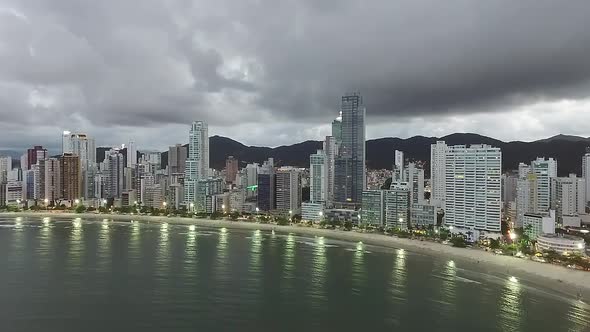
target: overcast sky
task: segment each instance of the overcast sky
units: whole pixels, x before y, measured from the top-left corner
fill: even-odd
[[[339,97],[347,91],[361,91],[367,108],[368,137],[441,136],[455,132],[474,132],[504,140],[533,140],[561,133],[590,136],[590,1],[498,0],[479,1],[355,0],[0,0],[0,149],[21,148],[37,143],[56,148],[63,130],[84,131],[96,137],[97,145],[118,145],[134,138],[140,148],[161,148],[188,140],[188,126],[195,119],[209,122],[211,135],[224,135],[247,144],[274,146],[321,138],[330,132],[329,122],[338,115]]]

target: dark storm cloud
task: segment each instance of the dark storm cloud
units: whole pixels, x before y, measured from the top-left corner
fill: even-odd
[[[27,145],[40,137],[51,137],[65,125],[98,134],[111,127],[115,133],[107,138],[112,141],[124,141],[131,135],[142,136],[141,127],[148,127],[153,131],[170,125],[179,128],[196,119],[205,119],[220,133],[261,143],[264,133],[275,132],[287,142],[289,135],[298,139],[325,132],[301,129],[325,124],[337,114],[340,96],[346,91],[362,91],[372,123],[403,118],[408,124],[418,117],[432,119],[468,113],[504,112],[541,101],[586,98],[590,84],[590,1],[519,1],[394,1],[328,0],[280,1],[180,0],[160,1],[0,0],[0,123],[7,127],[40,126],[36,136],[23,137]],[[172,143],[185,137],[175,130],[175,135],[168,134]],[[254,135],[252,129],[263,125],[269,129]]]

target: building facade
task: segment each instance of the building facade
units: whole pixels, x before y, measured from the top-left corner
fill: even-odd
[[[381,190],[368,190],[362,192],[361,223],[378,227],[383,226],[385,222],[385,191]]]
[[[327,198],[328,177],[327,170],[327,159],[325,154],[323,150],[319,150],[314,154],[310,155],[310,203],[318,203],[325,202]]]
[[[208,125],[202,121],[196,121],[192,123],[189,133],[189,138],[188,157],[186,161],[185,176],[185,195],[184,193],[185,205],[187,206],[196,201],[198,189],[199,181],[208,177],[209,163],[209,148]]]
[[[491,232],[501,232],[501,152],[499,148],[495,148],[488,145],[472,145],[468,147],[464,145],[448,146],[445,155],[445,198],[444,202],[445,218],[445,225],[466,229],[472,229]]]
[[[334,189],[335,201],[343,203],[361,203],[362,191],[366,188],[365,177],[366,170],[365,165],[365,116],[366,110],[363,104],[362,96],[357,93],[350,93],[342,97],[341,107],[342,125],[342,139],[335,162],[335,181]]]

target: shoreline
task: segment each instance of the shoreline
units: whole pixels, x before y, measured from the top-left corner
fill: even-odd
[[[468,263],[493,274],[500,274],[517,277],[576,298],[580,293],[586,302],[590,297],[590,272],[567,269],[565,267],[506,256],[496,255],[485,251],[463,248],[458,248],[434,242],[406,239],[372,233],[361,233],[352,231],[332,230],[301,226],[282,226],[271,224],[263,224],[252,222],[185,218],[179,217],[81,213],[23,212],[1,212],[0,217],[29,217],[42,218],[46,217],[65,218],[79,218],[95,220],[110,219],[114,221],[133,221],[192,225],[215,228],[227,228],[272,231],[273,230],[284,233],[294,233],[311,236],[323,236],[329,238],[351,242],[362,242],[366,244],[397,249],[402,249],[421,254]]]

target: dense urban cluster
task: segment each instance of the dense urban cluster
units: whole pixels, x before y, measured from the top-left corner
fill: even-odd
[[[471,242],[514,238],[518,234],[526,235],[541,250],[585,254],[585,241],[571,233],[588,234],[584,224],[590,223],[587,206],[590,195],[590,152],[582,157],[583,177],[557,177],[557,160],[538,158],[527,164],[521,163],[518,170],[502,173],[502,153],[500,148],[480,144],[451,146],[440,140],[431,146],[430,178],[425,180],[424,161],[405,159],[403,151],[382,151],[392,154],[392,170],[367,170],[365,156],[365,124],[366,110],[360,93],[349,93],[342,97],[339,115],[332,123],[332,133],[323,141],[323,148],[309,157],[309,169],[277,165],[272,157],[260,164],[252,162],[241,167],[239,160],[231,155],[227,157],[225,170],[210,169],[208,123],[196,120],[190,127],[188,145],[177,144],[169,147],[166,166],[162,167],[162,152],[138,150],[134,141],[112,148],[95,148],[95,139],[84,133],[62,132],[62,154],[53,157],[41,146],[34,146],[23,154],[17,168],[11,157],[0,157],[0,204],[6,209],[56,209],[60,208],[131,211],[130,206],[135,212],[177,211],[183,214],[257,214],[291,220],[295,218],[312,223],[379,229],[389,233],[409,232],[417,230],[445,231]],[[309,188],[309,197],[303,195],[303,188]]]

